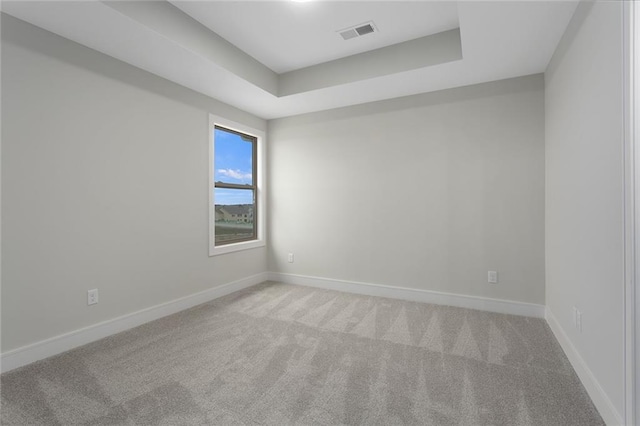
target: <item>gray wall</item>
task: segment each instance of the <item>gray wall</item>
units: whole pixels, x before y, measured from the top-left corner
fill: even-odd
[[[526,77],[293,117],[269,121],[270,142],[268,155],[270,195],[269,258],[271,271],[544,304],[544,84],[542,75]],[[498,270],[500,282],[496,285],[487,283],[487,270]],[[287,252],[295,253],[295,263],[287,263]]]
[[[267,263],[265,248],[208,258],[208,112],[264,130],[265,121],[7,16],[2,16],[2,230],[2,351],[9,350],[265,271]],[[99,288],[100,304],[89,307],[86,302],[86,290]]]
[[[624,322],[623,241],[623,181],[622,2],[599,2],[580,4],[545,74],[546,84],[546,301],[548,306],[620,415],[623,407],[623,326]],[[573,325],[573,305],[583,313],[583,330],[580,334]]]

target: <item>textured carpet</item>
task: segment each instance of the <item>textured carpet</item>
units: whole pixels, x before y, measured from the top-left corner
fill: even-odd
[[[294,425],[328,425],[347,424],[378,425],[603,425],[602,421],[544,320],[456,308],[384,299],[274,283],[265,283],[2,375],[1,380],[1,424],[6,425]]]

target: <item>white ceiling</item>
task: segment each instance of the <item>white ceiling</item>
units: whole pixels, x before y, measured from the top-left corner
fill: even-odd
[[[93,0],[74,2],[2,1],[4,12],[187,87],[267,119],[287,116],[543,72],[547,65],[578,3],[563,1],[464,2],[392,1],[366,2],[314,2],[298,3],[290,1],[233,2],[217,1],[181,2],[127,2],[111,3]],[[459,25],[462,59],[434,61],[373,75],[364,72],[373,57],[379,61],[402,52],[403,42],[454,28]],[[344,42],[335,31],[372,20],[380,28],[380,33]],[[288,96],[278,90],[285,78],[300,78],[310,75],[316,80],[303,91]],[[361,61],[362,74],[356,72],[348,79],[322,79],[323,70],[330,69],[334,75],[343,63],[358,67]],[[393,44],[398,49],[391,51],[379,48]]]
[[[256,59],[277,73],[282,73],[433,34],[458,27],[458,10],[456,2],[418,1],[370,1],[357,3],[349,2],[296,2],[292,1],[266,2],[229,1],[217,2],[170,0],[172,4]],[[344,41],[337,31],[364,23],[372,20],[379,32]]]

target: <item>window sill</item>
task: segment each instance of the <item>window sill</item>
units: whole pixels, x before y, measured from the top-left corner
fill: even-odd
[[[210,247],[209,256],[215,256],[230,253],[252,249],[266,246],[265,240],[259,239],[261,240],[255,240],[236,243],[214,247]]]

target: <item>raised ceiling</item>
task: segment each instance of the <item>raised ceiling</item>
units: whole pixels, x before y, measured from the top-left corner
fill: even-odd
[[[171,3],[277,73],[282,73],[445,31],[458,28],[458,9],[455,2],[413,2],[389,1],[365,2],[355,5],[351,2],[295,2],[291,1],[271,2],[232,2],[180,1],[172,0]],[[378,31],[365,37],[344,40],[337,32],[369,21],[373,21]]]
[[[578,3],[565,1],[501,2],[356,1],[352,2],[232,1],[152,1],[105,2],[95,0],[75,2],[57,1],[35,2],[2,1],[4,12],[172,81],[267,119],[292,115],[537,73],[544,71]],[[345,42],[336,31],[373,20],[378,32]]]

